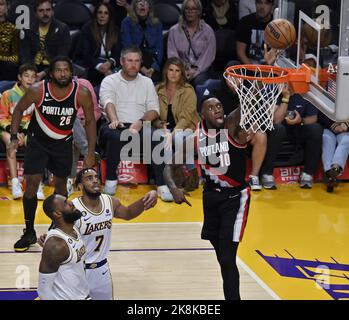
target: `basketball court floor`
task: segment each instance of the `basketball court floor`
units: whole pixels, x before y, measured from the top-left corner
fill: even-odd
[[[326,192],[322,183],[316,183],[312,190],[301,189],[296,185],[279,185],[277,190],[263,190],[252,194],[251,208],[244,238],[238,252],[238,261],[241,274],[241,299],[256,300],[289,299],[349,299],[349,254],[347,248],[349,241],[349,226],[348,203],[349,184],[341,183],[332,195]],[[114,221],[113,238],[109,260],[114,286],[114,299],[223,299],[221,276],[214,252],[209,242],[200,239],[202,216],[201,187],[192,193],[189,200],[193,207],[159,201],[156,207],[146,212],[132,222]],[[30,251],[25,253],[14,253],[12,244],[17,240],[23,229],[23,217],[21,200],[13,201],[7,188],[1,186],[0,196],[0,299],[35,299],[40,255],[39,245],[32,246]],[[139,198],[152,187],[144,185],[136,187],[118,186],[117,195],[123,203],[127,204]],[[42,205],[40,202],[36,221],[38,234],[44,233],[47,229],[49,221],[42,212]],[[46,186],[45,192],[48,196],[53,190]],[[80,195],[76,191],[71,198]]]

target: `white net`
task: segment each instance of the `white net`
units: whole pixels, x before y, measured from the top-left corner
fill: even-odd
[[[274,111],[278,98],[282,91],[285,84],[284,82],[280,83],[266,83],[260,78],[268,78],[268,82],[273,78],[286,75],[286,71],[276,71],[271,68],[266,71],[264,65],[262,70],[259,66],[250,67],[241,65],[238,68],[230,69],[229,72],[224,72],[224,77],[231,83],[239,97],[240,102],[241,114],[240,126],[244,129],[247,130],[251,129],[253,132],[270,130],[274,129],[273,125]]]

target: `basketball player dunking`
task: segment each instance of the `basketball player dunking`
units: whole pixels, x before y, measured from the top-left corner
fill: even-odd
[[[240,300],[239,285],[239,273],[236,263],[236,255],[239,242],[242,238],[246,224],[249,207],[250,195],[250,189],[245,181],[246,159],[245,151],[247,142],[251,136],[239,127],[240,109],[235,109],[225,120],[222,104],[216,97],[211,95],[204,98],[200,104],[202,120],[194,137],[200,165],[202,174],[205,180],[203,196],[204,221],[201,235],[202,239],[209,240],[214,248],[221,270],[225,300]],[[179,204],[185,202],[190,205],[182,191],[175,186],[173,172],[174,165],[166,165],[164,172],[165,180],[174,198],[175,202]],[[186,150],[184,155],[190,151]],[[184,144],[190,146],[190,143]]]
[[[112,280],[107,259],[110,249],[112,230],[112,217],[128,220],[135,218],[143,212],[155,206],[157,202],[157,193],[153,190],[149,192],[141,199],[133,203],[127,207],[122,205],[119,200],[108,195],[100,193],[101,187],[97,172],[91,168],[82,169],[77,175],[76,183],[82,191],[82,196],[72,200],[75,208],[82,212],[82,216],[75,224],[81,234],[86,247],[86,274],[90,292],[90,295],[93,300],[113,300],[113,291]],[[45,240],[45,235],[40,237],[39,244]]]
[[[72,80],[72,64],[68,57],[57,57],[50,63],[50,80],[45,80],[38,83],[29,88],[14,110],[11,126],[11,140],[8,153],[14,154],[18,146],[17,134],[20,122],[24,111],[34,102],[35,108],[28,129],[28,140],[24,162],[24,171],[26,182],[26,190],[23,197],[23,205],[26,228],[22,237],[14,245],[15,251],[22,252],[28,250],[30,245],[36,243],[36,234],[34,228],[34,223],[37,204],[36,194],[45,169],[46,167],[54,176],[54,182],[55,194],[67,195],[66,180],[70,173],[72,164],[72,131],[78,107],[82,107],[85,114],[85,125],[88,143],[88,153],[84,160],[84,167],[90,167],[94,165],[94,155],[96,140],[96,126],[94,117],[92,99],[89,90]]]
[[[84,267],[85,259],[86,249],[78,229],[74,227],[74,222],[81,217],[81,212],[75,208],[71,201],[67,201],[66,198],[60,195],[52,195],[44,201],[43,206],[44,211],[54,224],[55,228],[50,230],[47,235],[43,248],[39,269],[38,294],[40,299],[45,300],[83,300],[90,299],[88,286]]]

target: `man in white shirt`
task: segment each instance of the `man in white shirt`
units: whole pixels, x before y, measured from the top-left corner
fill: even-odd
[[[100,90],[100,102],[107,116],[109,122],[100,128],[100,138],[101,144],[105,146],[106,154],[106,180],[104,192],[110,195],[114,195],[116,190],[117,180],[117,167],[122,157],[121,150],[127,143],[122,137],[123,131],[128,129],[127,134],[132,133],[134,138],[138,132],[140,146],[143,146],[143,136],[151,137],[152,130],[149,124],[159,116],[159,106],[158,97],[151,79],[144,76],[139,73],[141,65],[142,55],[140,49],[134,46],[130,46],[123,49],[121,53],[120,63],[122,68],[119,72],[108,76],[103,79]],[[172,201],[173,199],[163,179],[163,175],[164,163],[159,164],[155,164],[153,158],[150,153],[156,145],[161,142],[151,140],[151,150],[147,149],[143,149],[143,162],[149,162],[152,164],[159,195],[163,201]]]

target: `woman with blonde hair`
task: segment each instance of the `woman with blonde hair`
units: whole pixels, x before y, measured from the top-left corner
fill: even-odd
[[[153,5],[151,0],[132,0],[131,9],[128,17],[124,18],[121,24],[121,43],[123,48],[134,45],[140,48],[142,52],[142,60],[141,73],[150,78],[155,82],[159,80],[160,71],[163,57],[163,47],[162,24],[154,15],[153,10]]]
[[[160,113],[159,119],[154,121],[153,126],[159,129],[165,129],[167,140],[167,146],[176,145],[180,145],[184,138],[194,132],[199,121],[199,116],[196,109],[197,101],[196,93],[191,85],[186,83],[185,72],[185,68],[183,62],[178,58],[174,57],[167,60],[163,68],[163,81],[155,87],[159,97]],[[186,186],[186,190],[190,191],[194,189],[198,186],[199,179],[195,164],[188,164],[187,167],[189,173],[189,177]]]
[[[216,40],[214,32],[210,26],[205,21],[201,19],[202,11],[202,6],[200,0],[184,0],[182,7],[182,15],[179,22],[170,28],[168,39],[168,57],[178,57],[184,62],[185,66],[187,79],[195,86],[204,83],[210,76],[209,69],[215,59],[216,51]]]

